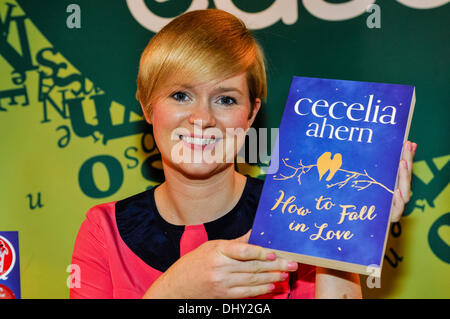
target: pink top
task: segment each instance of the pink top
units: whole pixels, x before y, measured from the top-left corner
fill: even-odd
[[[97,205],[89,210],[77,236],[71,263],[79,266],[80,285],[70,289],[70,298],[141,298],[156,279],[176,260],[208,240],[236,238],[246,233],[251,226],[254,215],[248,213],[248,207],[256,206],[252,202],[258,201],[261,183],[249,177],[241,199],[234,209],[218,220],[200,225],[188,226],[180,226],[167,223],[158,213],[154,201],[154,188],[121,201]],[[264,295],[257,298],[314,298],[315,288],[315,267],[307,265],[300,264],[298,271],[282,282],[278,283],[281,292]],[[229,223],[239,217],[240,222]],[[246,222],[244,216],[250,216]]]

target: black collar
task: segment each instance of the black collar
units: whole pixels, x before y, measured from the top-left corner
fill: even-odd
[[[127,246],[140,258],[151,267],[163,272],[169,268],[180,256],[180,240],[186,226],[172,224],[163,219],[157,210],[154,193],[158,185],[148,190],[117,202],[115,206],[116,221],[120,236]],[[235,207],[223,216],[213,221],[203,224],[207,233],[209,240],[222,239],[233,239],[244,235],[252,226],[263,184],[262,180],[248,176],[242,195]]]

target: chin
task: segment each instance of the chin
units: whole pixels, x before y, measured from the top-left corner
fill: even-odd
[[[208,164],[210,163],[185,163],[181,164],[177,164],[177,170],[181,172],[185,176],[190,179],[206,179],[224,170],[231,165],[235,165],[232,163],[227,163],[219,165],[216,163]]]
[[[177,171],[187,178],[195,180],[206,179],[214,175],[223,171],[231,166],[234,166],[235,153],[234,156],[230,158],[225,158],[223,154],[226,151],[230,154],[232,154],[233,150],[227,150],[223,151],[222,141],[216,145],[212,145],[209,147],[202,147],[202,150],[196,149],[193,150],[184,143],[176,143],[166,150],[161,152],[163,163],[169,166],[173,170]],[[212,152],[213,147],[219,150],[218,153]]]

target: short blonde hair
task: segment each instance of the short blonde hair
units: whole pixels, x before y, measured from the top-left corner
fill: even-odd
[[[137,91],[136,96],[146,113],[151,115],[151,104],[164,93],[164,89],[170,81],[182,82],[187,81],[202,84],[215,80],[219,81],[241,73],[246,72],[250,101],[253,108],[256,98],[265,99],[267,94],[266,74],[263,53],[261,48],[243,22],[231,14],[217,9],[208,9],[188,12],[174,19],[153,37],[149,42],[141,56],[137,81]]]

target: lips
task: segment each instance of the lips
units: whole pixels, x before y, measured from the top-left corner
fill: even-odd
[[[203,137],[197,136],[179,135],[180,140],[191,149],[199,150],[212,149],[217,142],[221,140],[220,138],[217,138],[213,136],[201,136]]]
[[[180,139],[186,142],[186,143],[198,145],[206,145],[211,144],[216,142],[216,138],[204,138],[188,136],[180,135]]]

